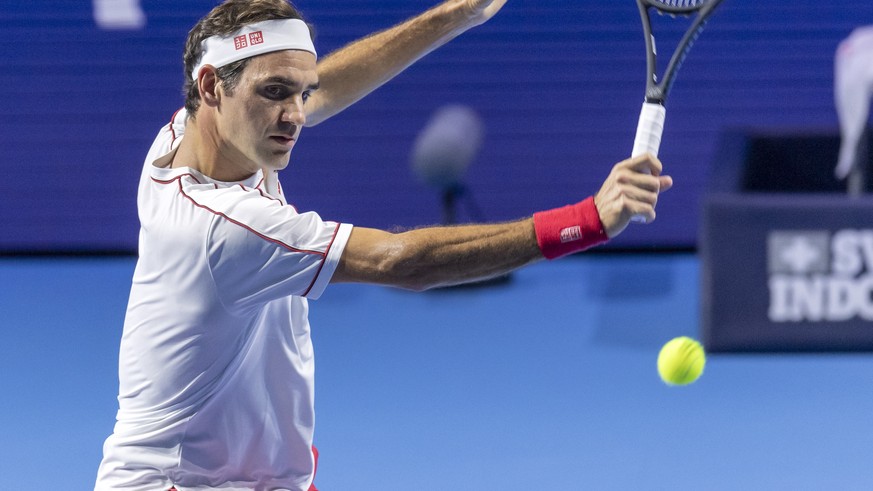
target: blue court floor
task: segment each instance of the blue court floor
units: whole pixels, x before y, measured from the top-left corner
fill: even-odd
[[[703,378],[684,389],[662,385],[654,364],[660,346],[675,335],[699,336],[699,264],[692,254],[626,255],[591,255],[539,264],[514,274],[507,285],[413,293],[370,286],[334,285],[311,306],[317,357],[317,443],[322,455],[317,482],[321,491],[740,490],[873,490],[873,356],[865,354],[711,355]],[[115,408],[117,349],[133,262],[132,258],[0,259],[0,490],[78,491],[91,489],[103,442],[113,426]]]

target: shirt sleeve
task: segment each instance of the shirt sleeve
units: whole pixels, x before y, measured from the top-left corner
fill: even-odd
[[[220,299],[231,310],[248,310],[278,298],[293,295],[317,299],[329,283],[352,229],[352,225],[322,220],[315,212],[299,213],[292,207],[263,194],[258,190],[235,186],[227,189],[210,191],[210,208],[214,214],[206,245],[210,267]]]

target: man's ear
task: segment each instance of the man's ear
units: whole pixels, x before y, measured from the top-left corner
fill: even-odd
[[[204,65],[200,70],[198,74],[198,89],[203,103],[209,106],[217,107],[221,99],[222,93],[215,69],[212,65]]]

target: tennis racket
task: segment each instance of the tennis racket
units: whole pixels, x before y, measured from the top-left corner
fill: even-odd
[[[647,74],[645,99],[640,116],[633,149],[632,157],[647,152],[657,155],[665,120],[665,103],[677,73],[694,42],[700,34],[708,19],[722,0],[637,0],[642,22],[646,46],[646,56]],[[650,16],[651,10],[661,14],[688,16],[697,15],[678,44],[660,80],[658,81],[656,43],[652,29]]]
[[[640,115],[632,152],[632,158],[647,152],[657,156],[659,149],[666,115],[665,106],[666,100],[679,69],[693,44],[701,32],[711,14],[722,0],[637,0],[645,38],[647,75],[645,98]],[[657,54],[655,38],[652,29],[650,15],[651,11],[672,16],[695,16],[676,48],[659,81],[657,73]],[[635,216],[634,220],[639,222],[644,221],[643,216]]]

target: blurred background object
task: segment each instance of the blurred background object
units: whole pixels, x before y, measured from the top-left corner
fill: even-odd
[[[834,67],[834,87],[836,108],[839,119],[841,138],[838,161],[835,171],[836,176],[840,179],[847,179],[847,186],[850,195],[858,195],[871,190],[866,180],[870,170],[865,158],[868,151],[869,142],[865,130],[869,123],[869,111],[871,96],[873,92],[873,26],[865,26],[854,29],[850,36],[840,43],[836,51]]]
[[[140,0],[93,0],[94,20],[101,29],[110,30],[134,30],[143,28],[146,23],[146,17],[140,4]]]
[[[464,180],[467,170],[477,155],[482,143],[483,132],[481,119],[471,107],[455,104],[441,107],[433,115],[414,142],[411,160],[412,169],[419,181],[438,190],[441,196],[443,224],[454,224],[458,222],[457,206],[459,199],[465,199],[474,221],[481,222],[483,219]]]

